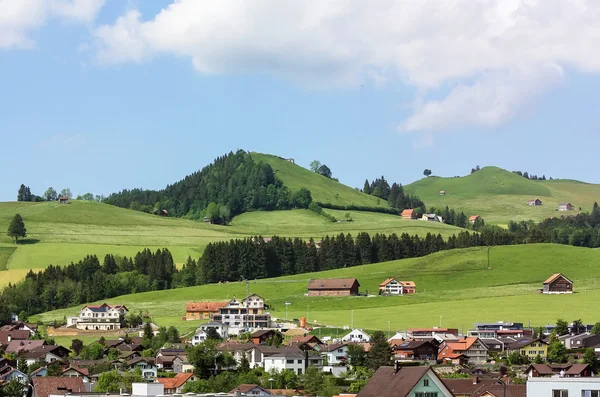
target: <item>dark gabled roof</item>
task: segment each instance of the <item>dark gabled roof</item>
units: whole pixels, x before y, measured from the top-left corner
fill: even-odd
[[[47,343],[43,340],[12,340],[5,349],[6,353],[18,353],[22,351],[28,351],[41,346]]]
[[[404,342],[400,344],[395,346],[396,351],[397,350],[413,350],[418,348],[422,346],[423,345],[428,344],[434,346],[429,340],[414,340],[412,341],[404,341]]]
[[[322,345],[320,352],[330,352],[349,345],[348,343],[333,343],[335,344],[327,345]]]
[[[357,397],[382,397],[386,396],[401,397],[407,397],[414,387],[431,368],[428,366],[401,367],[396,374],[395,367],[387,366],[381,366],[375,373],[362,390],[358,393]],[[437,377],[434,371],[431,371],[432,376]]]
[[[72,393],[86,392],[82,378],[78,377],[34,377],[33,381],[33,388],[34,388],[36,397],[48,397],[49,394],[58,394],[63,395],[67,393],[67,389],[71,389]]]
[[[266,330],[258,330],[254,332],[249,336],[252,338],[259,338],[265,336],[265,335],[276,334],[279,332],[274,330],[268,329],[264,329]]]
[[[70,353],[70,350],[60,345],[43,345],[32,349],[25,353],[25,358],[35,359],[39,358],[49,353],[56,354],[54,355],[60,356],[61,352],[66,354]]]
[[[482,392],[491,388],[498,382],[499,378],[491,379],[478,380],[475,384],[472,379],[456,379],[448,378],[443,380],[443,382],[450,391],[455,394],[459,395],[463,395],[468,394],[472,396],[478,396]]]
[[[499,385],[494,385],[488,388],[482,389],[480,393],[476,394],[476,397],[478,397],[487,393],[491,394],[496,397],[527,397],[526,391],[527,387],[524,385],[510,384],[505,386],[498,384]]]
[[[221,343],[217,348],[220,351],[245,351],[258,347],[256,344],[248,343],[226,342]]]
[[[139,362],[143,362],[154,365],[155,361],[156,360],[152,357],[138,357],[134,358],[125,362],[126,365],[129,366],[137,364]]]
[[[29,339],[31,333],[27,330],[12,330],[10,331],[0,331],[0,346],[9,344],[9,336],[11,340],[25,340]]]
[[[355,285],[360,286],[356,278],[331,278],[329,279],[311,279],[308,285],[308,290],[317,290],[326,289],[324,290],[333,289],[350,289]]]
[[[567,278],[561,273],[555,273],[546,280],[543,284],[549,284],[553,282],[560,277],[561,277],[568,281],[572,284],[572,281]]]
[[[233,389],[228,393],[233,394],[237,392],[241,393],[246,394],[250,392],[255,389],[258,389],[262,391],[262,394],[269,395],[267,394],[271,394],[265,389],[256,384],[240,384],[237,388]]]
[[[323,343],[319,338],[314,335],[308,335],[302,336],[298,335],[291,338],[289,342],[286,344],[291,345],[301,345],[306,343],[310,343],[323,344]]]

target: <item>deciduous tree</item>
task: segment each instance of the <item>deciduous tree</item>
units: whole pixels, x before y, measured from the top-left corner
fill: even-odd
[[[313,160],[310,164],[310,168],[313,172],[317,173],[320,167],[321,167],[321,163],[317,160]]]
[[[58,194],[54,188],[50,187],[49,187],[44,194],[44,198],[48,201],[56,201],[58,198]]]
[[[20,214],[16,214],[9,225],[7,235],[15,239],[15,243],[18,243],[18,238],[23,238],[27,236],[27,231],[23,219]]]

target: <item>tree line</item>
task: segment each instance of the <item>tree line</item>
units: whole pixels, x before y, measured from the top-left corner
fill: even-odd
[[[390,207],[402,210],[403,209],[415,209],[421,214],[425,212],[425,204],[416,196],[412,196],[404,192],[404,187],[398,183],[393,183],[391,187],[383,175],[381,178],[377,178],[371,182],[367,179],[364,184],[362,191],[367,194],[372,195],[389,202]]]
[[[527,171],[523,172],[518,170],[516,171],[511,171],[514,173],[527,179],[532,180],[547,180],[545,175],[543,175],[540,177],[536,176],[538,175],[530,174]],[[551,178],[550,176],[549,180],[553,180],[552,176]]]

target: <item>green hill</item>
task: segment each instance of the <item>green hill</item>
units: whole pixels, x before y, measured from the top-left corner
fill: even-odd
[[[507,320],[542,325],[555,322],[558,317],[570,320],[581,318],[586,324],[598,321],[595,302],[600,298],[600,257],[597,250],[549,244],[493,247],[491,251],[491,270],[487,265],[487,248],[473,248],[440,252],[430,256],[280,278],[250,281],[250,291],[264,297],[272,307],[271,315],[283,317],[285,312],[284,302],[290,302],[289,318],[308,317],[311,323],[316,320],[321,324],[339,326],[349,325],[353,314],[355,327],[390,330],[438,325],[442,316],[443,325],[467,329],[477,321]],[[226,283],[114,297],[110,302],[126,304],[130,309],[148,311],[159,325],[175,325],[183,331],[194,329],[198,324],[179,320],[185,311],[185,301],[208,299],[229,299],[235,296],[244,296],[245,285],[241,283]],[[376,295],[379,283],[388,277],[416,281],[417,293],[411,296],[397,297],[304,297],[309,279],[323,277],[357,277],[361,285],[361,291]],[[575,294],[550,296],[536,293],[546,278],[554,272],[562,272],[574,282]],[[78,308],[70,308],[35,316],[36,320],[50,321],[77,314]]]
[[[317,202],[348,206],[350,205],[374,207],[389,207],[387,201],[363,193],[355,189],[315,173],[309,170],[277,156],[257,153],[251,153],[252,157],[255,161],[261,161],[270,165],[275,172],[276,177],[280,179],[285,185],[293,191],[295,191],[303,187],[307,188],[311,191],[313,199]]]
[[[533,181],[497,167],[486,167],[468,176],[451,178],[433,177],[425,178],[405,186],[406,192],[420,197],[428,207],[444,208],[446,206],[456,210],[464,211],[467,216],[476,214],[481,216],[489,223],[506,223],[510,220],[516,221],[533,219],[539,221],[549,217],[558,216],[557,207],[560,202],[571,202],[577,209],[581,207],[583,211],[590,211],[594,202],[600,200],[600,185],[589,184],[571,180]],[[543,206],[539,207],[529,206],[527,201],[536,198],[542,199]],[[445,195],[441,195],[439,191],[445,191]],[[578,209],[568,214],[578,213]]]

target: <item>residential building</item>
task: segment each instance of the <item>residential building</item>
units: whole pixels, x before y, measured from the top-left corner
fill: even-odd
[[[341,338],[343,342],[360,343],[369,343],[371,338],[370,335],[363,331],[359,329],[355,329],[350,332]]]
[[[80,377],[85,382],[90,382],[90,379],[88,369],[82,368],[72,367],[70,366],[62,371],[61,376],[64,377]]]
[[[143,379],[153,379],[157,377],[158,368],[155,363],[155,357],[138,357],[124,362],[129,369],[140,369]]]
[[[528,201],[528,205],[533,206],[542,206],[542,202],[541,200],[536,198]]]
[[[182,394],[183,387],[187,383],[195,380],[194,373],[178,373],[172,378],[158,378],[157,382],[164,384],[164,395],[175,394]]]
[[[345,365],[347,359],[348,347],[348,343],[335,343],[330,345],[323,345],[320,349],[320,355],[324,358],[326,363],[331,366]]]
[[[406,341],[401,344],[394,347],[395,357],[397,361],[434,361],[437,359],[438,351],[438,347],[430,341],[426,340],[415,340],[411,341]]]
[[[444,384],[449,388],[455,397],[462,397],[481,396],[485,391],[490,389],[499,383],[499,376],[494,378],[482,379],[478,376],[475,375],[470,378],[449,378],[443,379]],[[504,397],[501,393],[498,397]]]
[[[426,221],[443,223],[444,221],[444,220],[441,216],[434,214],[423,214],[421,220]]]
[[[433,370],[428,366],[401,367],[397,363],[394,367],[390,366],[380,367],[375,373],[364,387],[357,395],[358,397],[453,397],[453,393],[449,389]]]
[[[67,326],[74,326],[80,330],[117,330],[121,328],[121,321],[128,311],[127,307],[123,305],[109,305],[104,303],[101,305],[86,305],[81,309],[79,317],[67,317]]]
[[[584,377],[580,378],[568,377],[552,377],[548,378],[542,377],[534,377],[528,379],[526,384],[527,396],[536,397],[540,396],[563,397],[600,397],[600,377]]]
[[[539,339],[520,339],[513,343],[506,344],[506,351],[509,352],[515,351],[519,351],[521,355],[526,356],[530,360],[535,360],[538,355],[543,359],[547,358],[548,348],[548,343],[543,340],[538,338]]]
[[[69,197],[65,196],[61,196],[58,198],[58,202],[61,204],[65,204],[69,203]]]
[[[360,285],[357,279],[353,278],[332,278],[330,279],[311,279],[307,287],[308,289],[308,296],[355,296],[359,294],[359,289]]]
[[[457,341],[451,342],[446,341],[441,344],[439,350],[438,359],[444,361],[450,361],[458,359],[460,355],[464,355],[470,364],[484,364],[487,360],[487,347],[479,338],[473,337],[463,337]]]
[[[9,367],[6,371],[1,374],[0,375],[0,380],[5,382],[9,382],[13,380],[16,380],[23,384],[28,384],[29,380],[29,379],[28,375],[15,368]]]
[[[220,309],[226,306],[230,301],[202,301],[200,302],[186,302],[186,314],[185,319],[186,321],[197,320],[203,320],[210,319],[211,315],[219,313]]]
[[[554,294],[573,293],[573,282],[567,278],[561,273],[555,273],[546,280],[543,284],[543,293],[548,294]]]
[[[404,209],[401,214],[402,219],[415,220],[417,219],[417,214],[415,210],[413,209]]]
[[[479,219],[481,219],[481,216],[477,215],[473,215],[469,217],[468,221],[472,224],[473,224]]]
[[[543,377],[590,377],[594,376],[594,373],[589,365],[585,364],[531,364],[525,371],[528,377],[528,378]]]
[[[181,373],[188,372],[193,372],[194,368],[192,364],[188,361],[187,355],[183,354],[184,355],[178,355],[173,359],[172,364],[173,372]]]
[[[24,353],[25,359],[28,365],[32,365],[36,363],[42,362],[50,363],[56,361],[60,361],[67,358],[70,352],[70,350],[63,347],[59,345],[43,345],[32,349]]]
[[[298,350],[282,349],[281,351],[272,355],[263,358],[264,368],[267,373],[273,370],[280,372],[286,370],[291,370],[298,375],[302,375],[306,369],[306,359],[305,354],[297,349]]]
[[[454,339],[458,339],[458,329],[446,328],[436,327],[431,328],[413,328],[409,329],[407,335],[411,338],[415,339],[424,338],[431,339],[429,338],[434,338],[438,335],[451,335]]]
[[[283,339],[283,337],[280,332],[270,329],[266,329],[262,330],[258,330],[253,332],[250,336],[252,343],[259,345],[266,344],[268,340],[276,339],[278,341],[277,345],[281,343]]]
[[[226,340],[229,335],[229,327],[225,324],[215,321],[211,321],[211,322],[203,324],[197,329],[191,339],[190,343],[194,346],[205,341],[208,336],[208,332],[211,328],[215,330],[221,339]]]
[[[558,210],[561,211],[570,211],[574,210],[574,206],[570,203],[560,203],[558,207]]]
[[[311,335],[296,335],[298,336],[294,336],[288,341],[287,345],[292,346],[297,346],[301,348],[301,349],[306,345],[312,346],[317,345],[324,345],[324,344],[317,336]]]
[[[17,355],[31,350],[42,346],[46,344],[45,340],[11,340],[5,349],[5,353],[13,353]]]
[[[567,334],[559,337],[559,340],[569,349],[576,349],[585,348],[589,347],[594,346],[600,343],[600,335],[593,335],[587,332],[582,334],[576,335]]]
[[[272,394],[267,390],[255,384],[240,384],[240,385],[229,392],[229,393],[234,395],[253,396],[271,396]]]
[[[50,395],[58,395],[63,396],[67,394],[83,393],[87,391],[82,378],[78,377],[34,377],[32,380],[32,391],[33,389],[32,397],[47,397]]]
[[[379,285],[379,290],[381,295],[399,295],[412,294],[416,292],[416,284],[412,281],[399,281],[393,278],[388,278]]]
[[[220,322],[228,326],[230,334],[236,334],[243,330],[253,330],[257,328],[269,328],[271,321],[270,313],[264,312],[266,306],[263,298],[255,294],[253,294],[240,301],[234,297],[227,305],[219,309],[219,314],[212,315],[212,321]]]
[[[12,340],[28,340],[31,335],[29,331],[25,330],[21,330],[3,331],[0,330],[0,347],[8,346]]]
[[[179,356],[186,356],[185,350],[181,349],[160,349],[157,354],[155,358],[155,363],[158,368],[164,370],[169,371],[173,371],[173,363],[175,359]]]

